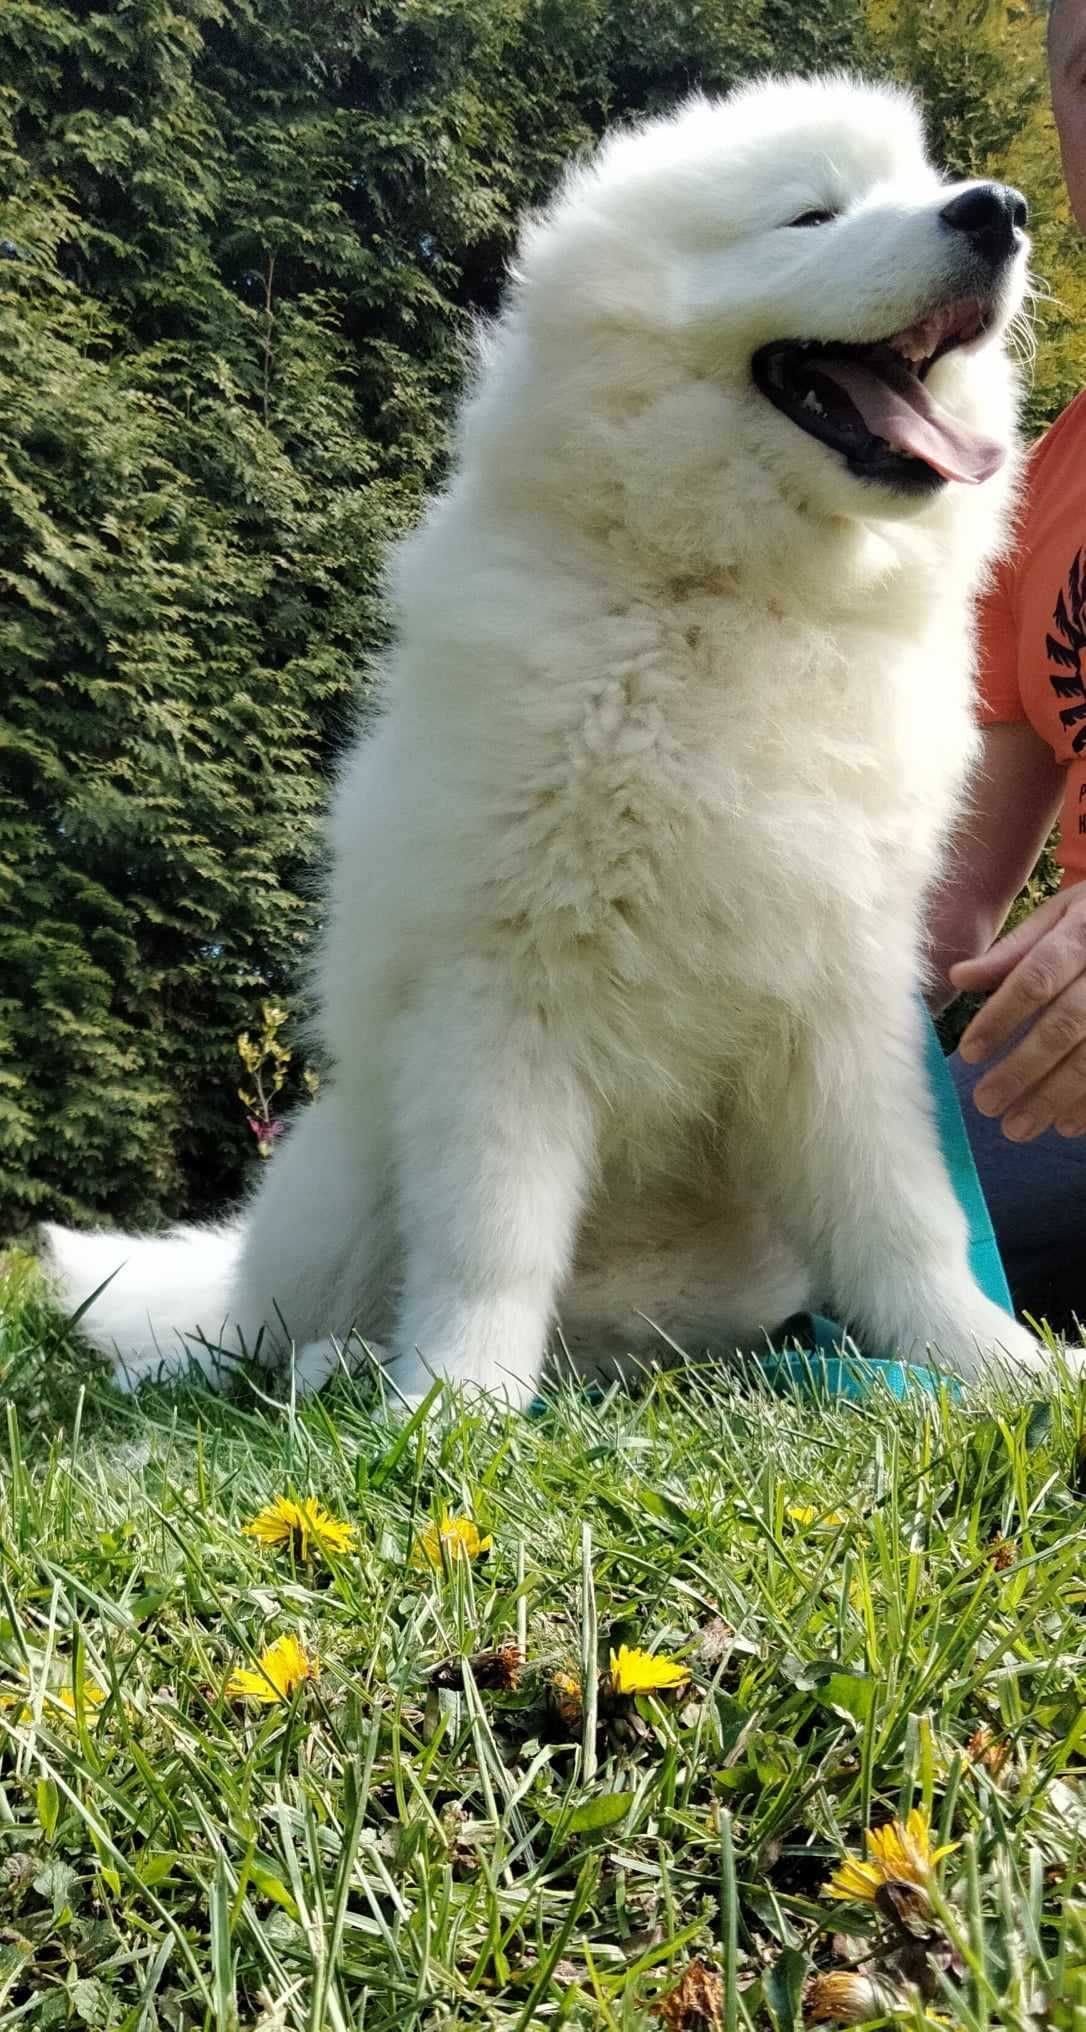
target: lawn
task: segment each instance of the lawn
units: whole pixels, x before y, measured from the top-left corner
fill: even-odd
[[[456,2027],[767,2028],[889,2012],[914,2025],[1086,2028],[1086,1452],[1075,1391],[1036,1407],[876,1397],[854,1407],[781,1399],[704,1368],[593,1404],[569,1391],[539,1420],[454,1404],[439,1425],[393,1428],[346,1382],[304,1410],[263,1400],[251,1382],[231,1402],[190,1391],[122,1401],[69,1344],[23,1265],[0,1275],[0,1382],[8,1405],[0,1523],[0,2024],[394,2032]],[[352,1531],[294,1530],[277,1546],[243,1529],[278,1498],[318,1502]],[[865,1851],[865,1829],[877,1845],[835,1898],[827,1880]],[[676,1661],[673,1673],[623,1655],[622,1645]],[[638,1693],[638,1677],[676,1682]]]

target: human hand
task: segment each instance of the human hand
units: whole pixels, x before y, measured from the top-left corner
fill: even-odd
[[[1006,1044],[1023,1024],[1032,1019],[1030,1030],[1000,1064],[978,1082],[972,1098],[983,1115],[1002,1118],[1003,1133],[1014,1142],[1029,1141],[1053,1125],[1062,1136],[1086,1135],[1086,885],[1084,881],[1046,900],[1024,922],[980,957],[956,963],[948,972],[956,989],[973,992],[996,989],[963,1034],[958,1050],[966,1063],[981,1063]]]

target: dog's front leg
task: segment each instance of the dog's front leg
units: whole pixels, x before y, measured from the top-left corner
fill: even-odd
[[[838,1315],[854,1325],[871,1348],[933,1361],[964,1376],[1043,1371],[1049,1359],[1031,1334],[982,1293],[969,1269],[967,1224],[943,1161],[924,1071],[923,1014],[907,982],[892,996],[885,980],[856,983],[847,1015],[826,1025],[801,1051],[789,1095],[791,1174],[799,1199],[794,1207]]]
[[[592,1116],[561,1033],[539,1009],[518,1006],[503,968],[460,959],[431,969],[397,1030],[398,1086],[396,1098],[399,1210],[404,1249],[404,1288],[391,1375],[408,1401],[419,1401],[437,1375],[479,1386],[520,1405],[530,1399],[537,1384],[558,1291],[569,1270],[591,1160]]]

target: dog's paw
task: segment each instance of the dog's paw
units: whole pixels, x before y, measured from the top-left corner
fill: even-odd
[[[1051,1352],[1026,1328],[1000,1307],[978,1295],[955,1316],[953,1325],[935,1325],[924,1338],[931,1360],[969,1381],[988,1380],[1019,1388],[1056,1379],[1057,1367]]]
[[[155,1349],[149,1353],[132,1351],[103,1358],[108,1362],[110,1380],[114,1388],[123,1395],[136,1395],[144,1384],[182,1380],[188,1370],[188,1361],[183,1349],[171,1354]]]
[[[506,1368],[482,1370],[462,1361],[444,1368],[429,1364],[416,1352],[400,1354],[388,1364],[386,1371],[386,1399],[391,1407],[399,1406],[403,1415],[409,1415],[419,1408],[433,1392],[436,1382],[450,1386],[434,1397],[433,1416],[444,1410],[454,1411],[458,1397],[493,1403],[500,1409],[519,1412],[526,1410],[538,1393],[535,1377],[519,1378]]]
[[[295,1348],[288,1369],[298,1401],[318,1395],[337,1375],[351,1376],[381,1371],[383,1385],[378,1403],[392,1423],[401,1423],[413,1414],[433,1392],[435,1377],[417,1364],[410,1371],[402,1364],[390,1360],[388,1349],[371,1342],[359,1347],[353,1338],[345,1342],[330,1337]],[[442,1398],[437,1396],[434,1405],[435,1413]],[[398,1380],[400,1374],[404,1376],[404,1388]]]
[[[295,1347],[288,1368],[298,1400],[318,1394],[338,1374],[353,1375],[380,1374],[382,1398],[388,1415],[394,1419],[408,1418],[432,1396],[435,1418],[454,1403],[456,1391],[494,1401],[503,1408],[524,1411],[537,1395],[535,1378],[519,1379],[504,1367],[484,1374],[464,1361],[443,1369],[427,1362],[416,1351],[396,1355],[381,1345],[351,1336],[344,1342],[332,1336]],[[435,1391],[435,1384],[448,1384],[455,1389]]]
[[[386,1351],[373,1342],[360,1343],[353,1334],[344,1342],[331,1336],[295,1348],[289,1365],[298,1399],[308,1398],[320,1392],[338,1374],[352,1376],[382,1367],[386,1359]]]
[[[193,1338],[179,1338],[175,1347],[145,1347],[123,1350],[103,1351],[110,1365],[110,1379],[115,1389],[125,1395],[134,1395],[146,1384],[161,1384],[203,1382],[219,1393],[230,1389],[239,1357],[230,1355],[228,1351]]]

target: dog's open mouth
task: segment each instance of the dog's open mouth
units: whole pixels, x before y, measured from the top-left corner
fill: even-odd
[[[1004,460],[1005,447],[956,420],[934,400],[923,384],[930,368],[944,353],[981,337],[994,317],[991,304],[974,297],[951,302],[880,342],[862,345],[816,341],[777,341],[762,347],[752,358],[752,375],[761,393],[803,430],[843,456],[855,474],[912,491],[928,490],[949,479],[977,485],[990,477]]]

